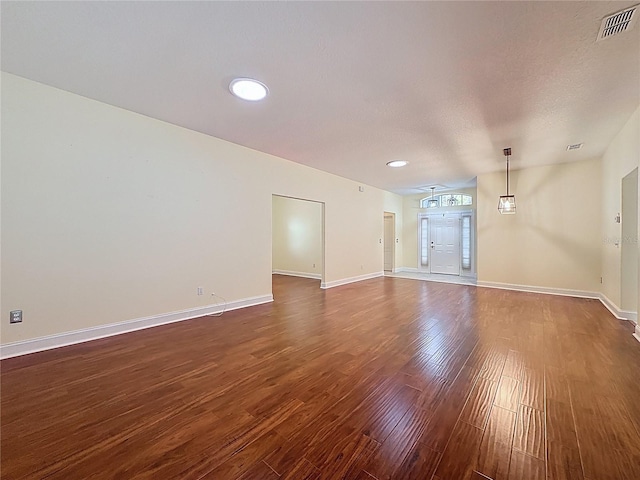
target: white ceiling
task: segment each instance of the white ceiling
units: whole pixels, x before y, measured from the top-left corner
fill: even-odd
[[[478,174],[504,170],[503,147],[513,147],[513,169],[599,157],[640,103],[640,27],[601,42],[595,42],[601,19],[635,2],[111,2],[1,2],[2,70],[368,184],[403,194],[416,192],[418,187],[434,184],[461,186],[472,183]],[[268,85],[271,94],[261,103],[246,103],[230,95],[227,84],[236,76],[255,77]],[[384,163],[394,159],[406,159],[411,163],[403,169],[389,169]],[[584,149],[567,152],[566,145],[584,142]]]

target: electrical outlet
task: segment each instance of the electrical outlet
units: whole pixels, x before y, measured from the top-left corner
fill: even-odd
[[[203,287],[197,287],[197,295],[199,295],[199,296],[204,294]]]
[[[18,323],[22,323],[22,314],[23,314],[22,310],[15,310],[10,312],[10,322],[11,324]]]

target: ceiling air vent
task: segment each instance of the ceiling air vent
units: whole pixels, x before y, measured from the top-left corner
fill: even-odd
[[[576,150],[581,149],[583,145],[583,143],[580,143],[576,144],[571,144],[567,146],[567,151]]]
[[[596,41],[604,40],[622,32],[630,30],[633,27],[637,20],[638,15],[637,10],[638,5],[635,5],[624,10],[603,18]]]

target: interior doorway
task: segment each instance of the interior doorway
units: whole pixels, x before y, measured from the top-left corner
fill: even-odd
[[[638,312],[638,167],[622,179],[621,243],[621,307],[623,311],[630,312]]]
[[[384,272],[394,272],[395,268],[395,214],[391,212],[384,212],[384,230],[383,247],[384,253]]]
[[[325,260],[324,231],[324,203],[303,199],[276,195],[272,195],[272,274],[285,275],[319,280],[324,282]]]

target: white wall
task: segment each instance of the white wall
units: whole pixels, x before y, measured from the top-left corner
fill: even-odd
[[[273,196],[272,225],[272,236],[273,240],[272,249],[272,268],[274,272],[317,278],[321,278],[322,270],[322,241],[323,207],[321,203],[285,197]]]
[[[2,310],[2,344],[212,304],[210,293],[217,292],[230,302],[271,295],[271,220],[272,194],[303,198],[325,203],[325,280],[329,283],[382,272],[383,211],[398,207],[400,197],[369,186],[360,193],[355,182],[5,73],[2,77]],[[24,323],[8,326],[8,311],[23,309]],[[206,290],[203,296],[195,295],[198,285]]]
[[[505,172],[482,175],[478,177],[477,198],[478,282],[501,283],[598,293],[601,261],[601,225],[599,213],[601,202],[601,165],[599,160],[579,162],[511,171],[511,191],[516,197],[517,211],[516,215],[500,215],[497,210],[498,197],[504,193]]]
[[[640,106],[631,117],[609,146],[602,159],[602,190],[603,194],[601,211],[602,233],[601,253],[602,257],[602,275],[603,279],[602,292],[617,308],[622,310],[621,299],[621,265],[622,261],[620,243],[622,234],[621,225],[614,221],[616,214],[622,212],[622,196],[621,189],[622,179],[640,165]]]

